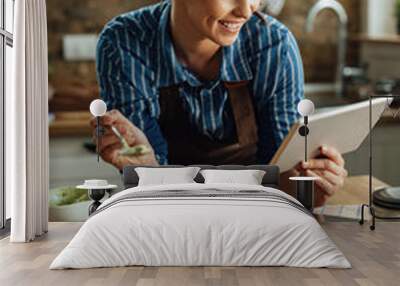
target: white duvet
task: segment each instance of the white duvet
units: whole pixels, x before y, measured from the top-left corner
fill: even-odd
[[[51,264],[50,269],[108,267],[135,265],[156,266],[279,266],[349,268],[351,265],[313,217],[288,204],[276,201],[253,198],[237,198],[233,197],[219,198],[209,197],[155,198],[115,202],[122,197],[137,192],[178,190],[207,191],[203,189],[215,189],[219,191],[259,190],[285,197],[293,202],[297,201],[279,190],[260,186],[229,184],[181,184],[175,185],[137,187],[125,190],[106,200],[99,209],[104,209],[88,219],[72,240]]]

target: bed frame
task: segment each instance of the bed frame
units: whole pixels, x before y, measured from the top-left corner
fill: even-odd
[[[254,169],[267,171],[262,180],[262,185],[268,187],[279,188],[280,170],[278,166],[272,165],[251,165],[247,166],[241,165],[222,165],[218,166],[208,165],[189,165],[192,166],[196,166],[202,169],[211,169],[234,170],[239,170]],[[136,174],[135,168],[140,167],[148,167],[150,166],[144,166],[137,165],[133,166],[124,166],[122,174],[122,178],[124,186],[124,189],[135,187],[138,185],[139,178],[137,172]],[[185,167],[182,165],[165,165],[163,166],[151,167],[149,168],[172,168]],[[204,179],[200,173],[196,176],[195,181],[199,183],[203,183]]]

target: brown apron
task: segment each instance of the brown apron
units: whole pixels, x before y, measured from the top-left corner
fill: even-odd
[[[180,164],[184,165],[197,164],[210,164],[214,165],[231,164],[242,164],[246,165],[256,163],[257,141],[258,143],[257,127],[253,103],[247,87],[248,81],[242,81],[244,82],[224,83],[228,91],[228,95],[235,123],[236,135],[235,139],[228,141],[211,140],[209,137],[198,132],[195,127],[190,124],[189,117],[183,106],[179,93],[179,86],[161,88],[159,96],[160,112],[159,123],[162,133],[168,144],[168,160],[169,164]]]

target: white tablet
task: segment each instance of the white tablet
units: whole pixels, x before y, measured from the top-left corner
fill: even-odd
[[[308,126],[309,130],[308,141],[308,158],[312,158],[319,154],[318,148],[323,145],[328,145],[334,147],[342,154],[356,151],[369,134],[369,100],[365,101],[336,108],[314,114],[309,117],[309,122]],[[301,161],[304,160],[305,148],[305,139],[299,134],[298,130],[304,120],[300,118],[300,121],[294,124],[289,133],[277,151],[270,163],[279,166],[282,173],[292,168]],[[372,101],[372,126],[375,126],[390,101],[385,98],[379,98]]]

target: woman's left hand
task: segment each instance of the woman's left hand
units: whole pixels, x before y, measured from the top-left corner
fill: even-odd
[[[319,177],[320,179],[316,181],[316,194],[315,205],[320,206],[324,204],[328,198],[334,194],[344,186],[344,180],[348,174],[347,170],[344,168],[345,162],[340,153],[334,148],[327,146],[320,146],[320,155],[315,158],[311,159],[306,162],[302,162],[296,169],[307,176]]]

